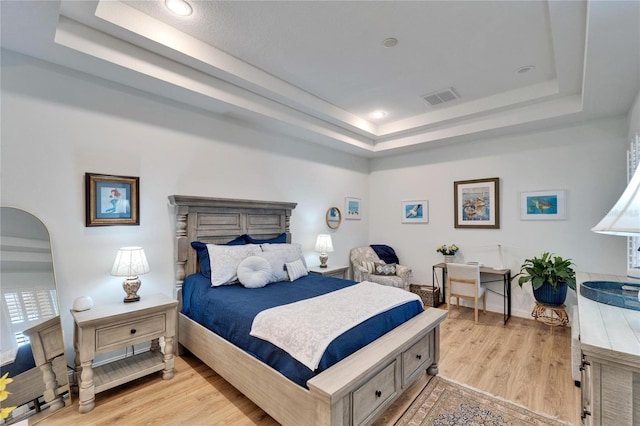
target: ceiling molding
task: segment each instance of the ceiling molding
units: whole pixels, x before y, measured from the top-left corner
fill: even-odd
[[[321,96],[262,69],[180,29],[181,23],[170,25],[149,7],[155,4],[124,1],[87,0],[83,1],[2,2],[2,46],[6,48],[218,114],[222,114],[310,141],[365,157],[380,157],[411,149],[425,149],[437,142],[444,143],[475,134],[485,137],[541,126],[548,122],[569,124],[587,119],[616,115],[628,110],[640,87],[640,41],[638,35],[640,8],[637,2],[547,2],[515,7],[545,6],[538,20],[546,26],[537,32],[546,36],[530,43],[541,52],[548,52],[549,74],[524,81],[531,81],[476,97],[464,97],[444,108],[430,108],[417,93],[410,100],[416,113],[405,116],[391,115],[378,123],[327,100],[330,96]],[[412,40],[401,39],[393,54],[403,58],[402,67],[435,63],[429,58],[418,58],[419,51],[401,51]],[[464,4],[437,2],[410,7],[433,7],[442,13],[455,13],[450,8],[462,8]],[[313,4],[315,8],[332,7],[346,12],[361,11],[362,4]],[[385,89],[393,93],[393,85],[398,84],[398,91],[404,90],[401,71],[396,80],[385,83]],[[231,15],[247,5],[222,3]],[[299,13],[300,5],[293,7],[284,3],[280,12]],[[497,56],[486,61],[511,63],[515,58]],[[478,75],[493,80],[497,89],[502,78],[498,75]],[[471,40],[476,34],[460,34],[458,41]],[[344,93],[348,99],[367,94],[362,92]],[[375,3],[382,13],[391,4]],[[494,63],[477,63],[479,71]],[[272,28],[274,39],[284,29]],[[438,40],[441,49],[446,49],[447,40]],[[361,18],[378,19],[373,8],[370,16]],[[485,7],[482,2],[476,2],[473,7]],[[186,30],[199,31],[195,24]],[[473,79],[459,84],[473,84]],[[371,87],[372,93],[382,88]],[[511,75],[509,81],[519,81]],[[416,33],[423,30],[408,28]],[[505,13],[501,8],[496,15]]]

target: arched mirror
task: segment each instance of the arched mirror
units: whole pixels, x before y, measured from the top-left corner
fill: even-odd
[[[0,320],[0,377],[6,374],[13,382],[6,384],[5,390],[10,393],[5,400],[0,401],[6,424],[16,423],[30,417],[29,422],[43,418],[70,403],[70,391],[59,310],[57,291],[49,233],[45,225],[37,218],[26,211],[9,207],[0,207],[0,279],[1,283]],[[17,407],[7,413],[10,407]]]
[[[327,210],[326,215],[326,223],[328,227],[332,229],[336,229],[340,226],[342,219],[342,213],[338,207],[332,206]]]

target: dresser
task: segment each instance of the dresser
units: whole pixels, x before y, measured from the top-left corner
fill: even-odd
[[[599,303],[582,296],[577,288],[580,336],[580,346],[582,358],[581,410],[582,424],[587,425],[631,425],[640,423],[640,312]],[[584,273],[576,273],[578,286],[587,281],[629,281],[625,276]]]
[[[79,388],[79,412],[84,413],[91,411],[95,405],[95,394],[138,378],[161,370],[163,379],[171,379],[174,374],[173,341],[176,332],[177,316],[177,301],[161,294],[144,297],[138,302],[103,305],[81,312],[71,311],[75,323],[74,330],[75,368],[77,381]],[[112,362],[94,367],[93,363],[96,355],[113,351],[144,342],[151,342],[150,350],[122,358]],[[159,337],[164,337],[164,352],[160,348]]]

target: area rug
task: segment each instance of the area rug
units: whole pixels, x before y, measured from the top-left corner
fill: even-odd
[[[523,407],[437,376],[434,376],[429,382],[410,406],[395,424],[395,426],[450,426],[457,425],[490,426],[505,425],[522,426],[543,425],[548,426],[565,425],[567,424],[531,411]]]

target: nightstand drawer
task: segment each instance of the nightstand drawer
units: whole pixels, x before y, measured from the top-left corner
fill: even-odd
[[[137,341],[144,341],[153,339],[164,335],[165,329],[165,315],[161,314],[124,323],[112,326],[96,329],[96,352],[102,352],[117,349]]]

